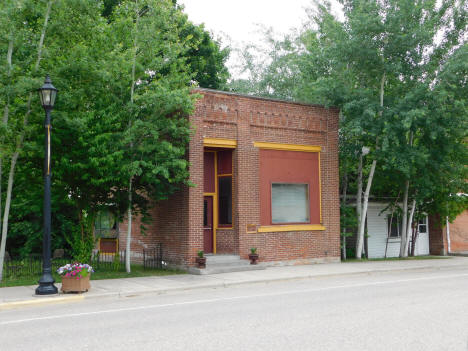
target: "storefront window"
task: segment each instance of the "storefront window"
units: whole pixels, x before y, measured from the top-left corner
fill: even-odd
[[[309,194],[309,184],[283,183],[273,183],[271,190],[272,218],[272,223],[310,223]]]

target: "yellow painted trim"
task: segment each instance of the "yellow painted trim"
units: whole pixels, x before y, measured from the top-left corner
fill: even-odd
[[[324,226],[316,224],[306,224],[304,225],[280,225],[264,226],[260,226],[257,231],[262,233],[269,232],[278,232],[299,231],[321,231],[326,229]]]
[[[218,174],[218,177],[226,177],[231,176],[232,178],[232,173],[230,174]]]
[[[205,147],[212,147],[227,148],[231,148],[233,149],[237,147],[237,141],[232,139],[228,139],[208,138],[204,138],[203,143]]]
[[[206,192],[208,193],[204,193],[204,196],[215,196],[216,195],[215,191],[214,193]]]
[[[322,198],[321,179],[321,162],[320,153],[318,153],[318,161],[319,181],[319,203],[320,217],[320,221],[321,225],[323,223],[322,214]]]
[[[254,147],[257,147],[261,149],[282,150],[289,151],[312,152],[320,152],[321,150],[321,146],[302,145],[296,144],[283,144],[279,143],[259,142],[254,142]]]
[[[221,230],[227,229],[225,230],[229,229],[233,229],[232,225],[231,227],[219,227],[216,229]]]

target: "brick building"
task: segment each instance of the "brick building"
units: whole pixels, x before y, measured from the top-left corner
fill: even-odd
[[[165,201],[158,203],[152,211],[153,221],[147,228],[145,237],[140,233],[138,219],[134,223],[132,249],[138,251],[162,243],[165,261],[181,266],[192,266],[199,249],[214,254],[235,254],[247,259],[250,248],[256,247],[261,262],[273,264],[295,264],[328,261],[339,261],[340,255],[338,148],[338,110],[319,106],[260,98],[204,89],[198,89],[194,92],[203,96],[196,103],[195,113],[190,117],[194,131],[189,147],[190,179],[197,186],[184,188]],[[120,225],[120,248],[125,249],[126,223]]]
[[[468,210],[466,210],[458,215],[456,219],[452,223],[448,223],[437,216],[430,217],[431,236],[430,237],[430,253],[435,255],[460,254],[468,254]]]

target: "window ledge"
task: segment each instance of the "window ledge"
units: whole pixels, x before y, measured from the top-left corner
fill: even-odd
[[[306,224],[304,225],[280,225],[264,226],[260,226],[257,231],[262,233],[267,232],[278,232],[299,231],[322,231],[326,229],[323,225],[317,224]]]

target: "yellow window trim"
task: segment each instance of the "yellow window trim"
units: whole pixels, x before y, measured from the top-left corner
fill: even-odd
[[[237,147],[237,141],[232,139],[228,139],[208,138],[204,138],[203,143],[205,148],[206,147],[214,147],[225,148],[229,148],[233,149]]]
[[[306,224],[304,225],[280,225],[264,226],[260,226],[257,231],[261,233],[270,232],[278,232],[299,231],[322,231],[327,229],[322,225],[316,224]]]
[[[313,152],[320,152],[321,150],[321,146],[302,145],[296,144],[283,144],[279,143],[259,142],[254,142],[254,147],[257,147],[261,149],[281,150],[290,151]]]

